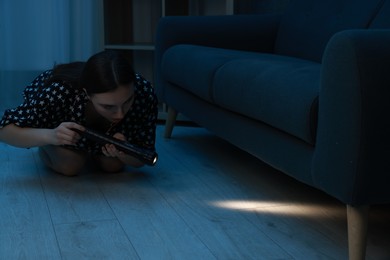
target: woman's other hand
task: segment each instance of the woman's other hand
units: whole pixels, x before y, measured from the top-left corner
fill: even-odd
[[[124,154],[124,153],[116,148],[115,145],[111,144],[105,144],[102,148],[102,152],[105,156],[110,157],[119,158],[125,155]],[[122,141],[126,141],[126,137],[121,133],[116,133],[112,136],[115,138]]]

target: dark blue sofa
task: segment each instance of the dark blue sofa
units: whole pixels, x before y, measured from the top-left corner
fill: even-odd
[[[165,137],[170,136],[178,112],[242,149],[298,180],[321,190],[345,203],[347,208],[350,259],[363,259],[365,255],[367,224],[369,205],[390,202],[390,118],[390,0],[292,0],[284,13],[196,17],[165,17],[160,21],[156,36],[156,87],[159,98],[169,106]]]

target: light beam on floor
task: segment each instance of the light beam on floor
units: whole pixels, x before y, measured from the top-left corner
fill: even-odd
[[[335,215],[339,216],[345,214],[345,208],[338,205],[326,204],[316,204],[300,203],[286,202],[264,201],[235,200],[223,200],[221,201],[213,201],[209,202],[209,205],[220,208],[232,210],[261,213],[268,214],[288,215],[297,216],[304,216],[308,217],[319,216],[324,216],[324,214],[330,216]]]

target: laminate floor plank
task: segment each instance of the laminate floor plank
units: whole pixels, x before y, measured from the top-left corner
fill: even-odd
[[[0,259],[219,259],[273,259],[286,260],[347,259],[346,206],[324,193],[299,182],[278,171],[199,127],[175,127],[171,139],[163,139],[164,126],[157,126],[157,147],[160,159],[155,167],[145,167],[138,169],[127,168],[125,172],[116,174],[102,174],[92,167],[87,168],[77,177],[65,177],[54,173],[45,167],[39,159],[37,149],[19,149],[0,143]],[[370,214],[367,260],[390,260],[390,205],[372,206]]]
[[[118,221],[114,220],[105,220],[103,221],[93,221],[65,224],[59,224],[55,226],[57,236],[61,252],[62,259],[70,259],[68,260],[80,259],[140,259]]]
[[[1,259],[60,259],[60,253],[55,233],[38,174],[31,150],[26,150],[7,147],[2,145],[0,149],[3,155],[0,160],[0,256]]]
[[[130,240],[141,259],[216,259],[209,250],[176,212],[153,186],[148,179],[147,173],[140,173],[135,179],[133,175],[109,176],[114,180],[111,182],[104,178],[100,180],[100,185],[107,199]],[[171,192],[176,192],[173,188]]]
[[[156,188],[197,235],[218,258],[223,259],[260,259],[291,259],[291,256],[285,252],[279,245],[270,240],[267,235],[263,233],[236,211],[231,211],[213,206],[210,202],[217,200],[224,200],[226,196],[214,191],[219,184],[225,185],[222,180],[209,185],[198,177],[203,174],[209,174],[209,172],[192,171],[187,169],[180,172],[179,162],[175,162],[168,158],[172,156],[169,150],[163,151],[161,148],[162,156],[160,170],[151,181]]]
[[[305,209],[298,206],[292,205],[290,206],[270,207],[248,210],[244,216],[260,229],[269,235],[269,238],[279,244],[282,248],[288,252],[296,259],[303,259],[307,256],[307,259],[347,259],[347,242],[346,233],[343,232],[344,236],[341,236],[340,231],[331,226],[329,227],[323,227],[320,223],[315,220],[315,216],[311,215],[311,209],[305,217]],[[294,215],[294,212],[299,213]]]
[[[203,183],[221,196],[205,196],[209,199],[202,204],[208,203],[225,210],[224,216],[230,215],[232,211],[243,216],[244,220],[237,221],[240,225],[245,227],[245,220],[250,220],[257,229],[258,234],[264,233],[268,235],[267,239],[259,239],[262,246],[267,245],[271,247],[275,240],[279,246],[273,248],[272,252],[287,252],[295,259],[303,259],[308,256],[311,259],[321,259],[321,253],[330,259],[336,259],[342,252],[346,252],[345,248],[341,245],[332,237],[326,237],[319,231],[321,231],[316,225],[310,229],[305,225],[305,230],[308,231],[300,240],[296,239],[302,225],[296,218],[283,214],[281,218],[283,220],[288,219],[288,225],[289,229],[279,230],[277,225],[273,224],[272,218],[279,218],[278,214],[273,217],[268,214],[262,215],[256,213],[256,208],[260,207],[264,209],[263,211],[257,211],[271,213],[277,210],[284,212],[304,211],[296,205],[292,205],[294,196],[289,197],[288,204],[285,197],[281,202],[277,199],[280,197],[279,192],[269,192],[269,188],[265,187],[268,195],[264,196],[261,187],[265,184],[257,181],[257,190],[248,190],[246,186],[239,185],[239,182],[229,178],[227,171],[231,171],[240,172],[240,175],[248,175],[247,171],[251,171],[255,170],[254,175],[260,170],[269,171],[269,167],[256,162],[253,164],[247,160],[234,160],[234,158],[240,158],[242,152],[226,147],[222,153],[222,159],[230,156],[231,160],[217,162],[216,158],[206,159],[214,154],[213,147],[208,147],[208,143],[216,143],[209,140],[204,143],[199,139],[194,142],[203,150],[192,149],[194,157],[187,156],[181,160],[185,168],[191,169],[195,169],[197,177],[202,179]],[[180,149],[186,150],[186,147],[180,147],[183,142],[178,132],[177,141],[171,140],[171,145],[168,147],[176,146],[169,152],[171,155],[174,149],[180,154]],[[315,250],[309,245],[314,241],[320,241],[322,246]],[[324,245],[330,245],[338,249],[332,254],[327,253],[329,248]],[[223,169],[214,166],[211,161],[215,161],[217,166],[224,165]],[[269,234],[269,226],[273,226],[273,233]],[[237,231],[236,237],[240,240],[242,236]],[[189,191],[185,191],[184,199],[188,196]],[[284,181],[281,186],[290,184]],[[270,256],[264,256],[264,259],[271,259]],[[241,163],[246,163],[245,167],[241,167]],[[198,130],[201,135],[204,130]],[[192,133],[183,133],[183,135],[189,135]],[[180,144],[177,146],[173,145],[176,142]],[[194,202],[190,202],[189,205],[194,205]],[[244,236],[249,233],[243,232]],[[269,179],[266,184],[270,184]],[[274,193],[274,197],[269,196]],[[289,247],[293,243],[295,246]],[[300,249],[295,251],[295,247]],[[260,250],[255,250],[255,252],[260,252]],[[196,188],[201,185],[195,185]],[[266,226],[262,223],[268,223]],[[194,131],[192,134],[197,135]],[[199,219],[196,223],[200,223]],[[310,257],[312,253],[313,258]]]
[[[260,255],[264,259],[289,259],[292,257],[284,251],[279,245],[272,240],[258,228],[239,214],[233,211],[228,211],[208,205],[208,196],[215,197],[204,189],[200,189],[190,191],[188,190],[182,193],[168,193],[161,191],[162,194],[188,225],[211,251],[217,256],[222,259],[258,259]],[[158,185],[163,185],[161,180],[157,180]],[[171,181],[169,185],[173,185]],[[192,181],[196,185],[196,181]],[[165,189],[162,186],[161,190]]]
[[[115,216],[112,211],[103,194],[100,190],[95,181],[95,175],[100,173],[91,173],[87,174],[83,173],[79,176],[71,177],[65,177],[53,172],[44,166],[42,162],[36,157],[36,162],[38,166],[43,187],[54,225],[55,224],[74,223],[81,222],[105,220],[116,220]]]
[[[102,173],[96,172],[82,172],[78,177],[65,177],[53,172],[46,168],[36,157],[36,162],[39,170],[43,188],[50,211],[61,253],[62,259],[137,259],[139,258],[130,241],[126,235],[106,199],[104,195],[99,188],[95,180]]]
[[[197,175],[207,185],[213,186],[214,191],[226,195],[212,202],[216,206],[227,209],[238,211],[259,229],[269,236],[269,241],[274,241],[295,259],[347,259],[347,241],[346,214],[345,205],[323,193],[304,184],[300,183],[255,159],[244,152],[211,135],[205,130],[201,128],[189,130],[185,128],[175,128],[167,148],[172,156],[179,158],[184,151],[186,156],[181,159],[181,165],[189,171],[196,168]],[[390,259],[390,254],[388,250],[390,243],[390,236],[382,233],[380,239],[368,245],[367,259]],[[386,218],[387,214],[381,214],[382,220]],[[382,225],[387,231],[389,225]],[[372,235],[375,230],[369,231]],[[377,248],[380,240],[381,246]],[[384,206],[384,210],[390,206]]]

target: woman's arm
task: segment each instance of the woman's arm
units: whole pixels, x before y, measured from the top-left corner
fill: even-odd
[[[75,123],[71,122],[65,122],[60,124],[57,128],[51,129],[41,128],[19,127],[14,124],[10,124],[0,129],[0,141],[16,147],[24,148],[28,148],[32,147],[50,145],[75,145],[80,138],[79,134],[72,130],[74,128],[84,131],[84,127]]]

